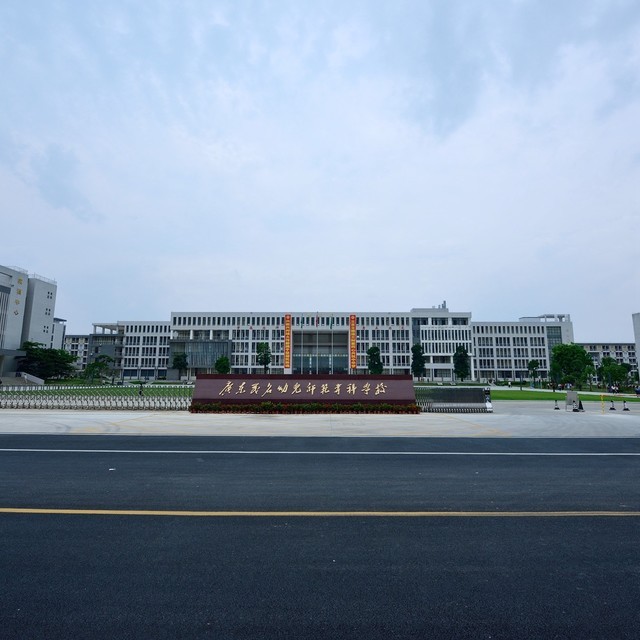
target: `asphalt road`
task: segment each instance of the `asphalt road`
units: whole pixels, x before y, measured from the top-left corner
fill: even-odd
[[[640,440],[634,438],[506,439],[409,438],[137,437],[0,435],[0,634],[1,638],[368,638],[638,638],[640,594]]]

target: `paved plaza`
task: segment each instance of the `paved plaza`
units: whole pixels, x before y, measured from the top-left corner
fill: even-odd
[[[336,414],[322,415],[273,415],[191,414],[185,411],[109,411],[0,409],[0,433],[26,434],[155,435],[230,436],[361,437],[563,437],[640,437],[640,404],[628,403],[628,411],[624,411],[622,401],[616,403],[616,410],[610,410],[610,403],[584,402],[584,412],[566,411],[563,403],[555,410],[555,401],[494,401],[493,413],[425,413],[417,415]]]

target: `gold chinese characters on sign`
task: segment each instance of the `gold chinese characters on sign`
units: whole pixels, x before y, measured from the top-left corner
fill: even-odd
[[[292,318],[290,314],[286,314],[285,317],[284,340],[284,369],[291,369],[291,348],[292,326]]]
[[[193,403],[252,404],[267,402],[290,404],[318,403],[323,404],[386,404],[411,403],[415,402],[415,394],[412,377],[408,375],[403,376],[339,375],[317,375],[299,376],[279,374],[271,375],[236,374],[199,374],[196,379],[193,395]]]
[[[349,319],[350,352],[350,368],[355,370],[357,367],[357,354],[356,331],[356,315],[352,314]]]
[[[334,398],[355,397],[361,395],[367,397],[384,395],[387,391],[387,384],[380,382],[349,383],[341,382],[330,383],[326,382],[316,383],[311,381],[303,382],[285,382],[281,383],[261,382],[249,382],[245,380],[227,380],[218,395],[222,397],[253,395],[261,398],[268,397],[274,397],[280,399],[303,394],[307,397],[320,397],[325,400]]]

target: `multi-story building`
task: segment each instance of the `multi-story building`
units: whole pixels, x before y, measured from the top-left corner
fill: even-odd
[[[99,355],[106,355],[113,359],[112,368],[116,377],[135,380],[166,378],[169,362],[169,323],[160,321],[128,321],[112,323],[93,323],[93,333],[89,336],[88,353],[88,362],[92,362]]]
[[[633,327],[635,348],[636,358],[638,353],[640,353],[640,313],[633,313],[632,316],[632,321]],[[637,362],[636,365],[637,368]]]
[[[63,349],[64,342],[66,333],[66,320],[61,318],[54,317],[52,327],[52,331],[50,344],[50,348],[57,349]]]
[[[30,275],[27,271],[18,267],[10,267],[0,266],[0,375],[14,375],[17,368],[18,357],[25,354],[19,350],[25,341],[43,344],[47,349],[61,345],[64,331],[64,321],[54,317],[57,288],[56,281],[34,274]]]
[[[569,314],[548,314],[535,317],[524,317],[515,322],[473,322],[473,354],[475,377],[479,380],[524,380],[530,377],[528,363],[536,359],[539,364],[537,371],[540,378],[548,377],[552,350],[558,344],[573,342],[573,327]]]
[[[412,345],[421,343],[425,356],[427,380],[452,383],[455,379],[453,357],[458,346],[464,346],[470,358],[472,380],[483,381],[500,379],[515,380],[529,378],[528,364],[530,360],[539,360],[538,377],[547,377],[551,351],[556,344],[573,342],[573,328],[568,314],[547,315],[510,322],[472,322],[470,312],[452,312],[445,304],[429,308],[415,308],[408,312],[173,312],[169,322],[126,322],[94,324],[94,333],[90,336],[89,360],[100,354],[111,355],[118,375],[125,379],[137,379],[179,376],[172,368],[173,358],[180,353],[186,356],[189,378],[201,373],[212,373],[217,359],[223,355],[229,358],[232,373],[258,373],[263,370],[257,361],[257,344],[266,341],[273,356],[269,369],[273,373],[294,374],[367,373],[367,351],[374,346],[379,348],[385,372],[392,374],[411,374]]]
[[[76,358],[74,366],[79,371],[84,371],[88,363],[89,343],[89,335],[87,334],[82,335],[76,334],[65,334],[64,341],[62,348]]]
[[[578,343],[589,353],[596,369],[601,365],[605,357],[611,358],[618,364],[629,364],[631,373],[638,372],[638,367],[635,343]]]

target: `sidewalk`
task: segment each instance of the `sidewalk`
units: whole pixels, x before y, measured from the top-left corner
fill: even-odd
[[[640,405],[630,402],[628,411],[623,411],[622,402],[617,403],[615,412],[597,402],[585,403],[585,412],[566,411],[563,403],[559,403],[559,410],[554,410],[554,400],[548,401],[499,401],[493,403],[494,413],[473,414],[368,415],[364,414],[284,415],[191,414],[185,411],[108,411],[0,409],[0,434],[147,435],[237,436],[339,437],[539,437],[640,437]]]

